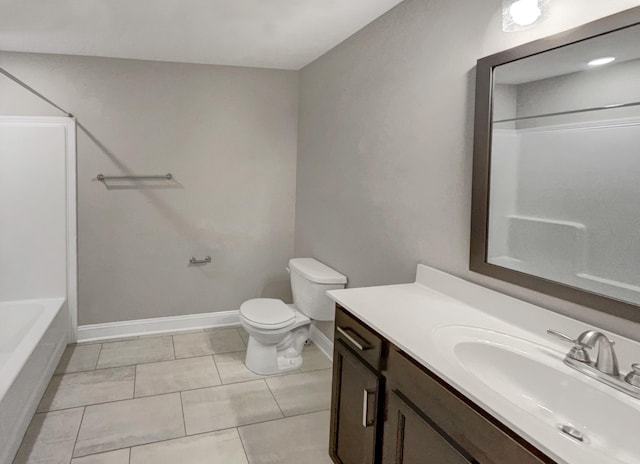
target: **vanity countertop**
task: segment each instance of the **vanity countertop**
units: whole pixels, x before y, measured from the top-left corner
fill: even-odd
[[[640,421],[640,402],[565,366],[562,361],[570,346],[548,336],[545,329],[552,328],[573,336],[592,328],[583,323],[419,264],[415,283],[328,291],[328,295],[339,304],[502,422],[557,462],[564,464],[640,463],[637,440],[637,425]],[[461,337],[466,339],[478,328],[497,335],[496,344],[504,343],[516,351],[520,342],[530,343],[559,372],[574,385],[587,385],[590,410],[583,423],[570,417],[563,417],[554,394],[534,396],[515,388],[511,394],[522,398],[515,404],[486,383],[486,376],[494,374],[486,369],[481,376],[475,375],[453,355],[452,344],[447,335],[459,329],[468,334]],[[640,362],[640,343],[610,333],[615,342],[621,370],[626,372],[631,362]],[[558,426],[568,422],[581,428],[587,437],[584,442],[576,441],[559,432]],[[601,431],[593,427],[593,423],[602,424]],[[534,391],[545,392],[543,387]]]

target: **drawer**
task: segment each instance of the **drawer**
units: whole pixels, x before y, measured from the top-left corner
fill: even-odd
[[[335,339],[340,340],[351,349],[364,361],[377,371],[383,369],[382,362],[383,351],[384,345],[383,338],[369,328],[362,322],[350,314],[338,304],[336,307],[335,332]]]
[[[387,374],[387,390],[404,398],[408,403],[438,429],[446,440],[459,446],[462,452],[475,458],[471,462],[482,464],[502,464],[507,463],[530,464],[556,464],[546,456],[476,405],[425,369],[395,347],[390,347]]]

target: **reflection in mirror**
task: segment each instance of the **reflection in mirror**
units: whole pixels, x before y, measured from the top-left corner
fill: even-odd
[[[492,143],[491,152],[489,223],[487,262],[497,265],[640,305],[640,45],[640,26],[634,26],[498,66],[494,70]]]

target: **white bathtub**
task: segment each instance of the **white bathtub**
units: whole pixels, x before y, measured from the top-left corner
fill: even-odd
[[[0,464],[10,463],[13,458],[44,391],[61,357],[68,340],[68,313],[64,297],[55,299],[28,300],[9,302],[0,302]]]

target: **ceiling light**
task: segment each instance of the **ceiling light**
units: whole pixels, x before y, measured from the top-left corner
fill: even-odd
[[[503,0],[503,30],[508,32],[520,30],[530,27],[540,20],[544,15],[546,11],[547,0]]]
[[[604,57],[596,59],[595,59],[589,62],[588,65],[594,67],[605,65],[615,61],[615,57]]]
[[[532,24],[538,20],[542,13],[539,4],[537,0],[519,0],[511,5],[509,12],[514,22],[519,25],[523,26],[527,26]]]

